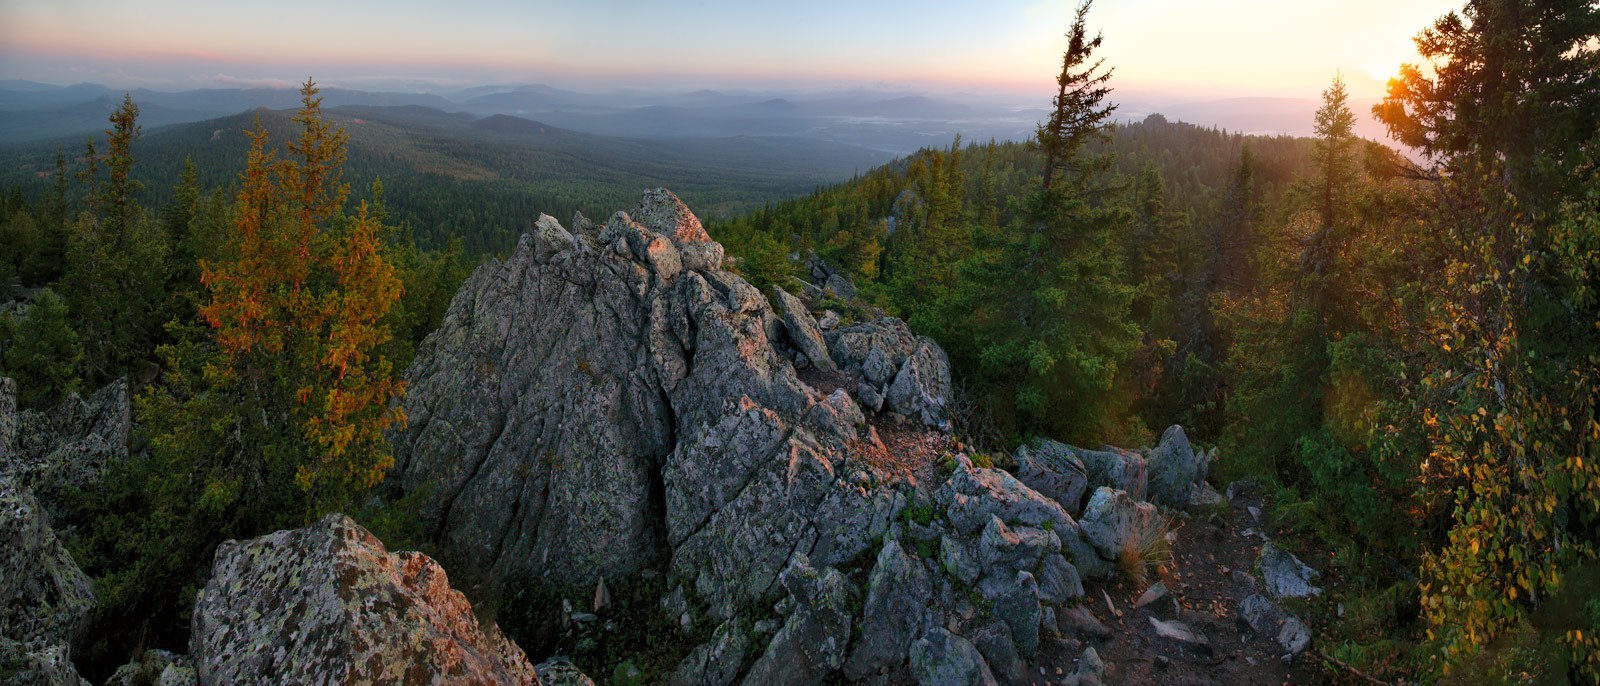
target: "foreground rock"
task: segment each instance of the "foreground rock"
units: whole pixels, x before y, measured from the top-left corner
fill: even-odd
[[[94,605],[91,582],[72,559],[51,528],[45,510],[31,493],[6,476],[0,476],[0,673],[16,683],[77,685],[81,682],[70,660],[70,643],[80,635]]]
[[[377,539],[347,517],[335,513],[304,529],[280,532],[243,542],[228,541],[219,547],[212,579],[202,592],[194,610],[190,652],[201,684],[317,683],[322,684],[395,683],[539,684],[535,670],[518,647],[502,637],[494,625],[480,626],[464,596],[450,588],[443,569],[425,555],[413,552],[389,553]]]

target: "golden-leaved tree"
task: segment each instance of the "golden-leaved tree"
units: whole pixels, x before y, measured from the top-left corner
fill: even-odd
[[[352,216],[343,211],[349,188],[341,179],[347,136],[323,118],[315,84],[309,80],[302,88],[302,108],[295,118],[301,133],[282,160],[268,149],[268,135],[258,120],[238,197],[230,248],[223,260],[202,263],[202,281],[211,299],[200,308],[226,358],[219,375],[268,394],[269,417],[299,445],[271,460],[292,459],[295,482],[312,496],[313,507],[332,506],[379,481],[393,459],[382,432],[405,418],[392,400],[403,391],[389,361],[377,351],[392,337],[385,317],[401,296],[401,282],[384,248],[381,224],[363,201]]]

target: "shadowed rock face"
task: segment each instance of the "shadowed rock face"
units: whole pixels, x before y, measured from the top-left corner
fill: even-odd
[[[669,192],[652,190],[633,213],[617,213],[601,228],[570,233],[552,218],[542,217],[509,258],[482,266],[459,291],[439,330],[427,339],[407,376],[409,426],[396,437],[395,483],[427,494],[423,518],[453,569],[480,581],[526,574],[574,584],[625,576],[670,553],[672,568],[690,580],[720,618],[742,603],[766,596],[795,554],[809,554],[818,565],[835,565],[859,552],[884,531],[904,500],[891,492],[843,488],[849,441],[857,440],[864,417],[847,393],[824,397],[803,383],[769,338],[783,326],[766,299],[739,276],[719,270],[721,247],[707,240],[698,222]]]
[[[335,513],[304,529],[279,532],[245,542],[225,542],[218,550],[212,578],[197,602],[193,617],[192,658],[201,684],[317,683],[322,684],[396,683],[539,684],[535,671],[520,649],[502,637],[493,625],[479,626],[465,597],[451,588],[442,568],[426,556],[416,552],[389,553],[378,539],[346,517]]]

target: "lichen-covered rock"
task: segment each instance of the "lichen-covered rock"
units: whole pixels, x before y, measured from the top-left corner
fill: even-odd
[[[65,487],[87,487],[96,482],[110,463],[127,457],[131,424],[128,382],[120,378],[85,398],[73,394],[49,410],[16,411],[13,396],[10,414],[0,407],[0,434],[10,433],[11,437],[0,436],[5,448],[0,450],[0,476],[9,476],[21,487],[31,490],[53,510],[58,507],[52,495]]]
[[[413,552],[389,553],[375,537],[347,517],[335,513],[304,529],[282,531],[245,542],[228,541],[218,547],[213,575],[197,601],[192,622],[191,654],[201,683],[236,684],[301,683],[343,684],[389,683],[538,684],[535,670],[518,647],[503,637],[494,625],[480,625],[463,595],[450,587],[443,569],[427,556]]]
[[[14,380],[8,377],[0,377],[0,465],[8,464],[12,461],[11,452],[17,431],[18,416],[17,409],[16,386]]]
[[[843,665],[851,637],[854,620],[852,609],[860,594],[845,576],[833,568],[815,569],[804,556],[800,556],[783,572],[782,581],[794,602],[794,609],[747,674],[743,683],[780,686],[801,686],[820,683],[825,676]]]
[[[1070,514],[1077,515],[1081,510],[1084,495],[1088,485],[1087,468],[1071,446],[1047,439],[1037,439],[1018,448],[1015,458],[1017,464],[1016,477],[1031,488],[1057,501]]]
[[[193,686],[199,682],[192,659],[187,656],[174,654],[168,651],[156,649],[145,650],[140,660],[128,663],[120,667],[106,683],[106,686]]]
[[[891,410],[919,421],[924,425],[949,432],[953,427],[948,416],[947,405],[952,387],[948,358],[942,349],[930,339],[923,337],[915,350],[902,366],[887,390],[884,403]]]
[[[1010,627],[1012,639],[1019,654],[1031,658],[1038,648],[1040,637],[1039,623],[1042,611],[1037,583],[1031,572],[1019,571],[1009,578],[991,576],[980,582],[979,591],[993,603],[994,615]]]
[[[728,686],[735,682],[745,663],[747,649],[752,639],[749,628],[743,620],[737,618],[723,622],[714,632],[711,640],[695,648],[679,663],[669,680],[670,686]]]
[[[89,682],[79,676],[71,661],[69,648],[65,645],[32,645],[18,642],[0,635],[0,677],[4,677],[5,683],[21,686],[89,686]]]
[[[1309,647],[1311,636],[1310,630],[1297,618],[1286,613],[1261,594],[1252,594],[1241,602],[1238,616],[1239,622],[1252,631],[1261,636],[1273,639],[1290,655],[1297,655]]]
[[[1258,557],[1258,566],[1267,594],[1274,599],[1307,597],[1321,594],[1321,589],[1315,586],[1310,581],[1320,574],[1309,567],[1292,554],[1269,542],[1263,545]]]
[[[935,494],[936,502],[944,509],[946,518],[958,533],[977,534],[993,519],[1049,530],[1056,535],[1069,559],[1083,577],[1102,578],[1111,574],[1112,567],[1097,555],[1077,522],[1055,501],[1031,489],[1003,470],[978,468],[961,463]]]
[[[936,626],[912,644],[909,657],[913,676],[921,686],[998,686],[995,676],[978,650],[967,639]]]
[[[773,289],[774,301],[781,313],[784,325],[790,339],[798,350],[804,354],[809,363],[821,369],[832,370],[835,366],[829,354],[818,324],[800,299],[787,293],[781,287],[774,285]]]
[[[1094,493],[1086,507],[1080,524],[1084,535],[1101,557],[1107,560],[1118,560],[1125,546],[1133,542],[1137,536],[1144,535],[1160,527],[1161,515],[1150,503],[1136,501],[1125,492],[1101,486]]]
[[[932,588],[927,572],[920,563],[907,555],[896,540],[885,541],[868,580],[867,595],[861,618],[860,636],[845,665],[845,675],[858,679],[903,665],[911,642],[918,636],[930,619]]]
[[[1107,487],[1123,491],[1136,500],[1144,500],[1147,492],[1148,472],[1145,459],[1141,455],[1128,451],[1104,449],[1100,450],[1075,449],[1076,454],[1084,466],[1087,482],[1086,488],[1091,494],[1096,488]]]
[[[69,644],[79,636],[94,605],[91,581],[75,563],[50,526],[46,512],[32,495],[9,478],[0,476],[0,552],[0,636],[34,649]]]
[[[1148,489],[1150,501],[1163,507],[1182,508],[1189,504],[1190,492],[1199,472],[1199,459],[1204,456],[1196,454],[1181,425],[1173,425],[1164,432],[1158,445],[1150,453],[1147,459],[1148,473]]]
[[[926,426],[942,430],[949,430],[948,404],[952,386],[947,355],[929,338],[916,336],[903,321],[888,316],[827,331],[825,336],[829,352],[838,368],[861,376],[863,385],[871,385],[874,395],[881,391],[886,409],[914,418]]]

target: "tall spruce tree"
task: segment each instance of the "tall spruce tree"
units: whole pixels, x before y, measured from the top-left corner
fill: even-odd
[[[981,255],[966,271],[976,283],[961,310],[970,314],[982,367],[999,392],[996,398],[1022,417],[1021,431],[1046,431],[1059,436],[1086,440],[1122,438],[1125,416],[1115,402],[1105,400],[1124,362],[1139,340],[1139,330],[1129,315],[1134,289],[1127,283],[1119,237],[1131,217],[1126,205],[1105,201],[1121,194],[1098,193],[1097,183],[1111,161],[1108,155],[1086,153],[1085,146],[1105,133],[1105,122],[1116,107],[1108,102],[1110,73],[1093,54],[1103,44],[1099,33],[1091,37],[1086,23],[1090,2],[1079,6],[1070,29],[1052,114],[1038,132],[1037,143],[1046,160],[1037,187],[1025,198],[1019,220],[1007,229],[1002,249]]]

